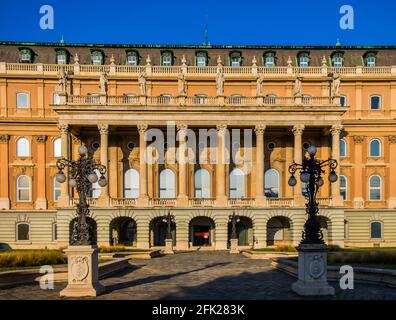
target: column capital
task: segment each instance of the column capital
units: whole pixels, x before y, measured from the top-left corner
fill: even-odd
[[[109,125],[107,124],[98,124],[98,129],[101,135],[107,135],[109,132]]]
[[[297,125],[293,126],[293,127],[292,131],[294,135],[302,135],[305,128],[305,126],[303,125]]]
[[[80,138],[74,135],[71,135],[73,145],[74,144],[81,144],[81,142]]]
[[[45,135],[37,135],[39,136],[35,136],[35,140],[39,143],[45,143],[47,139],[47,136]]]
[[[343,129],[343,126],[340,124],[336,124],[332,126],[330,130],[331,134],[334,135],[340,135],[340,133]]]
[[[355,144],[359,144],[363,143],[365,137],[364,136],[356,135],[357,136],[353,136],[353,139]]]
[[[10,137],[8,134],[2,134],[4,135],[0,135],[0,143],[7,143],[9,141]]]
[[[144,135],[148,128],[148,125],[146,124],[138,124],[137,127],[138,131],[140,135]]]
[[[176,126],[178,131],[184,131],[188,128],[187,124],[181,123],[182,124],[177,124]]]
[[[394,135],[390,135],[392,136],[388,136],[389,142],[395,144],[396,142],[396,136]]]
[[[266,128],[266,125],[256,125],[254,130],[257,136],[258,135],[263,135]]]
[[[61,134],[68,134],[69,132],[69,125],[65,123],[58,123],[58,126],[57,124],[59,131],[60,129]]]
[[[216,127],[217,131],[221,134],[224,134],[226,129],[227,129],[227,125],[225,124],[220,124],[216,125]]]

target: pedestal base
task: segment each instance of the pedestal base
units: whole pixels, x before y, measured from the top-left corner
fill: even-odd
[[[165,248],[164,253],[167,254],[174,254],[173,245],[173,240],[171,239],[165,239]]]
[[[334,288],[329,285],[327,281],[327,246],[320,244],[309,244],[305,245],[300,245],[298,248],[299,253],[298,264],[298,281],[292,284],[292,289],[298,294],[304,296],[311,296],[334,295],[335,291]]]
[[[238,244],[238,239],[231,239],[230,242],[230,254],[235,254],[239,253]]]
[[[95,297],[104,292],[105,288],[98,282],[98,250],[97,246],[70,246],[65,251],[68,257],[68,284],[66,288],[60,292],[60,296],[69,297]]]

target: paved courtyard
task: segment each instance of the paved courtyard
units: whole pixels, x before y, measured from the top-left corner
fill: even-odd
[[[149,260],[132,260],[130,268],[110,278],[100,281],[107,287],[107,292],[96,299],[142,299],[146,300],[167,299],[303,299],[290,290],[291,284],[296,280],[290,276],[272,268],[267,260],[254,260],[238,255],[231,255],[227,252],[203,251],[199,252],[184,252]],[[336,283],[331,283],[336,289],[336,296],[332,299],[396,299],[396,289],[393,288],[362,284],[355,284],[355,290],[341,290]],[[24,286],[0,291],[0,299],[60,299],[59,292],[66,284],[57,284],[54,290],[41,290],[38,285]]]

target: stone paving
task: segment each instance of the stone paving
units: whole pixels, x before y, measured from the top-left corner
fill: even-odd
[[[183,252],[149,260],[132,260],[130,268],[112,277],[100,281],[106,286],[107,292],[96,299],[135,299],[144,300],[167,299],[250,299],[266,300],[273,299],[305,299],[296,295],[290,288],[296,279],[271,267],[268,260],[255,260],[246,258],[241,255],[232,255],[227,252],[202,251],[198,252]],[[336,283],[331,283],[336,289],[336,296],[331,299],[396,299],[396,289],[394,288],[357,283],[354,290],[341,290]],[[67,284],[56,284],[55,290],[41,290],[38,285],[24,286],[0,291],[0,299],[60,299],[59,292]]]

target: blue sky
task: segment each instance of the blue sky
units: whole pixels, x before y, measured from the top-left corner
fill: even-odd
[[[270,0],[252,1],[189,0],[113,1],[55,0],[0,0],[0,41],[58,42],[63,34],[66,42],[75,43],[177,44],[204,44],[205,15],[208,15],[210,44],[227,45],[334,45],[338,37],[342,45],[396,45],[396,0],[347,0],[343,1],[333,0],[308,0],[300,1]],[[54,9],[54,30],[42,30],[39,25],[40,15],[39,10],[42,5],[51,5]],[[342,5],[351,5],[354,10],[354,30],[342,30],[339,25],[339,21],[342,16],[339,12]]]

